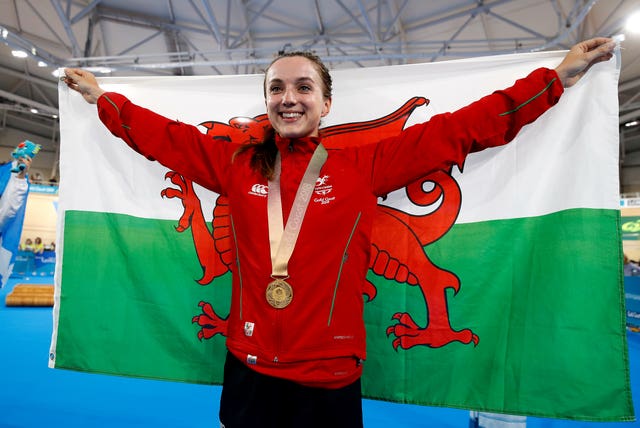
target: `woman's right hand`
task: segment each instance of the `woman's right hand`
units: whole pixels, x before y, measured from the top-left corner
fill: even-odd
[[[69,88],[80,93],[87,102],[91,104],[96,104],[98,99],[105,91],[99,86],[95,76],[91,73],[85,70],[73,68],[66,68],[64,71],[65,75],[61,77],[61,81],[67,84]]]

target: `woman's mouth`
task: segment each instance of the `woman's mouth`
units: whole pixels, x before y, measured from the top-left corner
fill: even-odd
[[[281,112],[280,115],[283,119],[296,119],[302,116],[302,113],[298,112]]]

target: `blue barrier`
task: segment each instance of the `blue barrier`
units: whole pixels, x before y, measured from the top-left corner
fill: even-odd
[[[55,268],[55,251],[45,251],[41,254],[35,254],[30,251],[24,251],[20,250],[16,256],[15,262],[11,277],[40,276],[53,276]]]
[[[626,320],[627,326],[633,329],[640,329],[640,276],[625,276],[624,279],[625,299],[626,313]]]

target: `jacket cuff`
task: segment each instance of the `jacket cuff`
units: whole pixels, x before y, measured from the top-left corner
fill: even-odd
[[[114,135],[121,138],[125,138],[125,131],[128,127],[124,124],[122,122],[121,114],[126,103],[129,102],[128,98],[118,93],[112,92],[105,92],[98,98],[97,105],[99,118],[103,123],[112,133]]]
[[[108,112],[106,110],[115,109],[115,115],[119,116],[123,106],[128,100],[126,97],[118,93],[112,92],[105,92],[99,97],[97,102],[98,110],[101,111],[105,110],[105,113],[109,113],[113,114],[114,112]]]

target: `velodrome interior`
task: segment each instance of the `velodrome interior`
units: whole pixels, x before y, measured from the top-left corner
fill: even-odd
[[[0,160],[8,161],[17,143],[29,138],[43,147],[32,163],[30,175],[35,186],[29,196],[22,238],[41,237],[46,244],[56,243],[60,145],[58,78],[61,67],[84,67],[100,76],[173,76],[259,74],[278,51],[313,50],[334,70],[455,60],[473,57],[552,50],[566,50],[578,41],[597,36],[621,38],[622,64],[619,85],[620,199],[633,201],[640,196],[640,31],[627,28],[628,18],[640,10],[640,0],[193,0],[0,0]],[[4,368],[0,383],[0,427],[128,427],[151,426],[191,427],[216,425],[220,386],[193,385],[77,373],[47,368],[47,354],[52,331],[51,306],[7,307],[3,302],[16,284],[53,284],[53,260],[39,270],[25,267],[21,275],[15,275],[0,292],[0,361]],[[468,410],[424,407],[364,400],[365,427],[466,427],[471,423]],[[640,412],[640,333],[628,331],[632,386],[636,414]],[[528,427],[640,427],[640,422],[612,423],[591,423],[528,417]],[[640,243],[623,241],[625,250],[634,260],[640,260]],[[640,216],[640,208],[629,208],[627,216]]]

